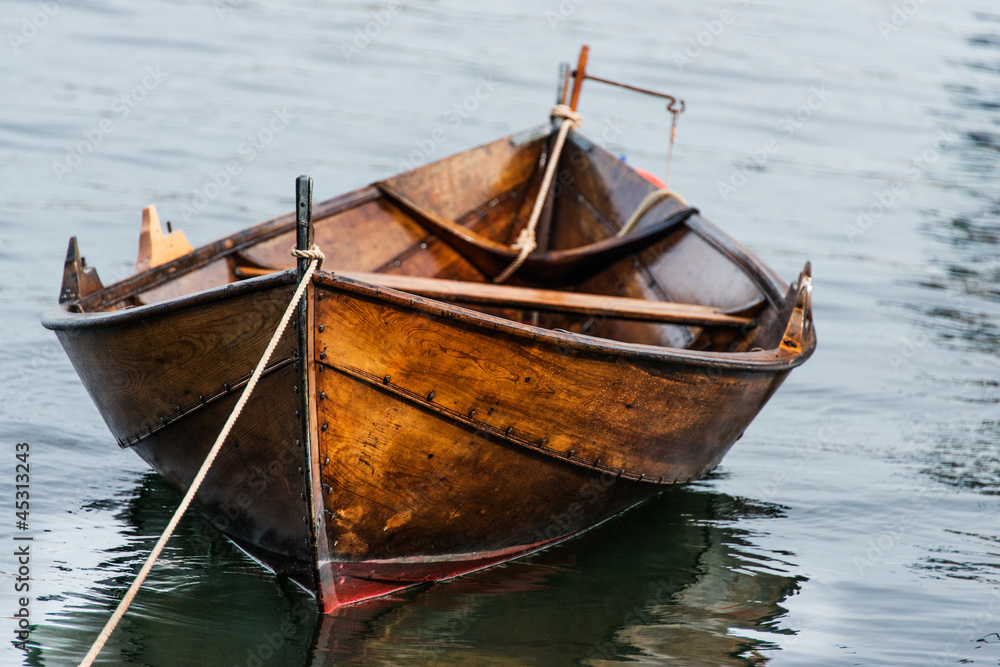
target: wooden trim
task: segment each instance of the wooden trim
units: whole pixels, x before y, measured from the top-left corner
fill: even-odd
[[[295,214],[291,213],[266,221],[200,247],[170,262],[131,276],[79,299],[79,306],[86,313],[106,310],[111,305],[121,303],[142,293],[169,282],[186,273],[199,269],[210,263],[227,256],[236,256],[239,252],[259,243],[293,230],[295,226]],[[368,186],[325,201],[314,208],[314,218],[319,220],[378,199],[381,195],[375,187]]]
[[[578,104],[583,82],[586,77],[586,69],[589,53],[589,46],[583,44],[580,54],[576,70],[574,73],[574,84],[570,104],[571,110],[576,111]]]
[[[358,272],[337,272],[337,275],[357,281],[406,292],[446,302],[522,308],[541,311],[596,315],[631,320],[702,326],[723,326],[738,327],[754,324],[753,318],[727,314],[715,307],[594,294],[538,289],[532,288],[390,274]],[[271,274],[274,270],[239,266],[236,271],[241,277],[252,277]]]
[[[182,230],[177,230],[165,235],[155,206],[150,206],[143,208],[139,244],[138,255],[135,268],[137,274],[170,262],[193,252],[194,248],[190,244]]]
[[[314,553],[313,574],[315,578],[317,602],[321,609],[337,605],[337,591],[330,565],[331,557],[329,538],[324,510],[324,494],[322,486],[322,457],[319,433],[318,401],[320,400],[316,375],[317,361],[315,357],[315,286],[311,281],[303,298],[306,312],[303,340],[304,344],[300,343],[299,362],[303,373],[302,408],[305,421],[305,468],[307,496],[307,508],[310,525],[311,547]]]
[[[86,266],[85,259],[81,257],[77,243],[77,239],[74,235],[69,242],[64,268],[64,274],[58,302],[62,304],[76,301],[92,293],[102,291],[104,287],[95,268]]]

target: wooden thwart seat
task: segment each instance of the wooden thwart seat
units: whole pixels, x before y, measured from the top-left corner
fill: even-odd
[[[447,302],[472,304],[552,312],[602,316],[621,319],[698,326],[742,327],[755,324],[752,317],[730,314],[712,306],[666,302],[614,296],[539,289],[513,286],[367,272],[336,272],[337,276]],[[243,266],[235,269],[237,278],[247,278],[274,273],[276,269]]]

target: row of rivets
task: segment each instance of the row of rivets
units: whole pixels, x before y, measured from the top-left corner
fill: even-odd
[[[185,407],[176,404],[173,415],[161,416],[155,424],[145,426],[133,435],[123,437],[118,440],[119,446],[124,448],[137,444],[157,431],[167,426],[181,418],[190,412],[205,406],[234,391],[228,382],[224,382],[221,391],[206,398],[202,393],[197,396],[197,402]],[[276,364],[265,370],[265,374],[284,366],[288,360]],[[245,379],[237,381],[236,385],[248,383],[252,370]],[[191,391],[185,391],[187,395],[192,396]]]
[[[570,459],[585,466],[616,474],[619,478],[623,477],[637,481],[657,482],[661,484],[688,481],[679,478],[667,481],[665,475],[658,478],[650,477],[643,473],[633,473],[627,472],[622,468],[609,468],[602,466],[600,457],[595,458],[593,462],[583,459],[577,458],[575,448],[565,452],[548,447],[545,437],[535,443],[521,441],[523,444],[536,449],[544,450],[555,457],[563,459]],[[389,385],[392,376],[387,374],[381,378],[382,385]],[[511,437],[515,428],[511,425],[504,430],[504,435]],[[471,420],[476,416],[476,409],[472,407],[467,414],[467,418]],[[430,391],[425,400],[432,401],[435,397],[435,391]],[[489,407],[487,414],[492,415],[496,409]],[[495,428],[484,422],[479,422],[484,426]],[[324,424],[322,430],[326,430],[328,425]],[[525,378],[525,382],[530,382],[530,378]],[[354,376],[354,371],[348,373]],[[328,457],[324,462],[329,463]],[[319,370],[323,369],[322,363]]]

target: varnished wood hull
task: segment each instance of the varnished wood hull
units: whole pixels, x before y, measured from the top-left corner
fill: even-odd
[[[477,313],[324,275],[317,282],[314,309],[315,339],[318,445],[323,486],[324,516],[338,601],[354,601],[374,587],[388,587],[451,576],[525,553],[574,535],[659,492],[661,485],[694,480],[715,467],[788,373],[779,361],[766,368],[728,368],[651,353],[646,355],[593,343],[573,334],[541,332]],[[380,340],[376,349],[364,341]]]
[[[367,188],[318,206],[316,232],[333,272],[319,271],[306,291],[302,331],[290,328],[195,501],[200,509],[248,552],[316,593],[324,610],[419,583],[447,578],[523,555],[573,536],[658,493],[664,485],[694,480],[714,468],[789,373],[810,355],[816,343],[801,282],[789,291],[764,265],[696,213],[626,251],[615,250],[595,265],[560,263],[556,277],[574,281],[565,288],[588,293],[701,304],[753,314],[752,324],[739,330],[500,307],[464,307],[347,278],[338,268],[484,282],[499,259],[461,254],[462,243],[422,228],[439,215],[502,239],[516,232],[519,213],[533,199],[547,138],[539,134],[526,141],[502,140],[394,179],[383,189]],[[297,279],[286,253],[293,231],[284,217],[200,249],[107,288],[85,286],[97,278],[78,272],[70,284],[79,290],[46,316],[120,445],[135,451],[179,488],[187,488],[270,337]],[[599,243],[651,187],[617,159],[573,136],[565,149],[566,175],[546,221],[550,254],[532,261],[541,276],[559,251]],[[389,197],[395,187],[422,195],[414,215]],[[547,288],[526,274],[514,283]],[[73,242],[66,266],[80,268]],[[680,204],[667,202],[662,215],[676,214]]]

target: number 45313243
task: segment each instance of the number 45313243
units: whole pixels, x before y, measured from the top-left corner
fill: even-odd
[[[29,506],[29,484],[30,480],[29,473],[30,468],[28,461],[30,447],[28,443],[17,443],[15,456],[18,462],[15,466],[15,499],[16,515],[20,522],[26,522],[23,524],[19,523],[19,527],[23,526],[26,528]]]

